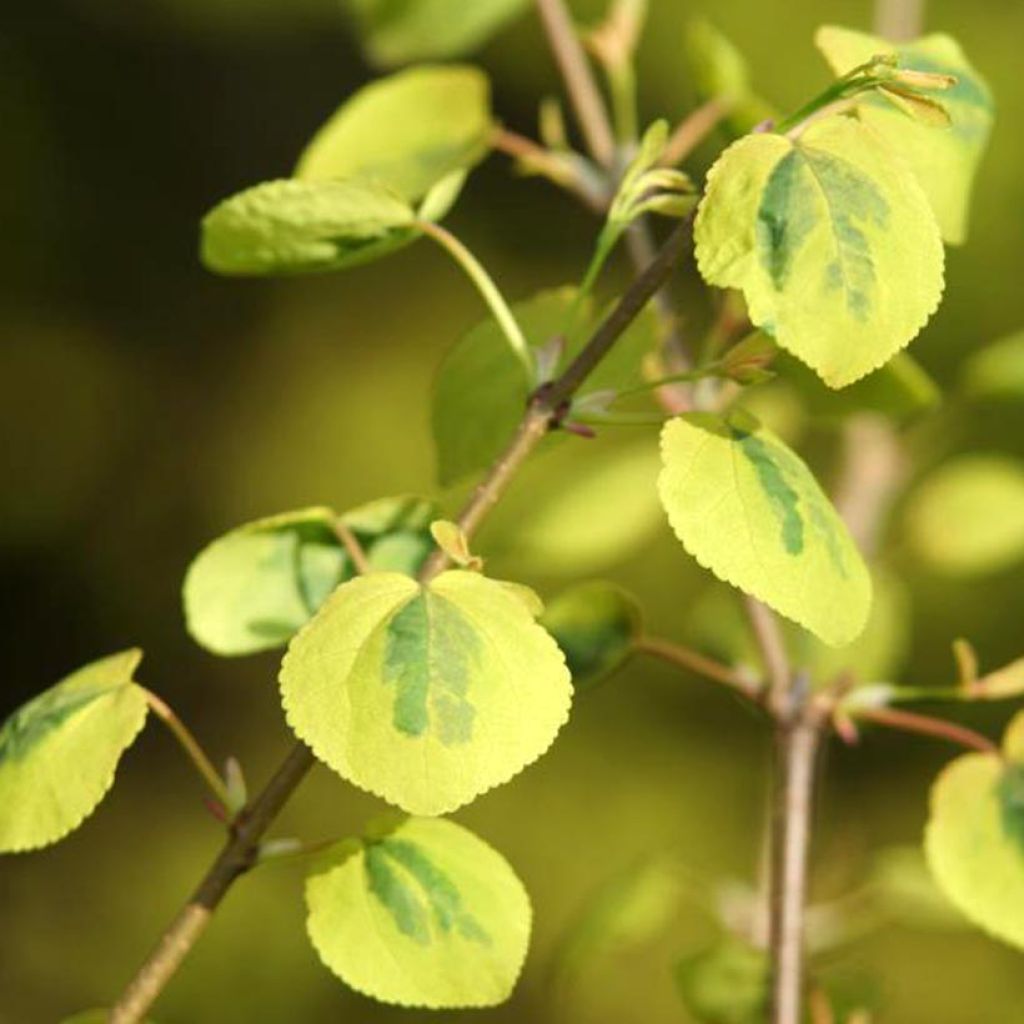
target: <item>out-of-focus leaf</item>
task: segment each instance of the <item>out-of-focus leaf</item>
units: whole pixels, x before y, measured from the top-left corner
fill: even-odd
[[[201,259],[207,268],[219,274],[246,276],[279,275],[337,270],[368,262],[393,252],[418,237],[413,210],[403,199],[379,184],[360,180],[336,181],[301,181],[289,179],[261,183],[220,202],[202,220]]]
[[[145,692],[132,678],[143,654],[134,648],[84,666],[15,711],[0,727],[0,852],[17,852],[38,848],[58,841],[81,824],[93,812],[112,785],[117,764],[144,725],[148,708]]]
[[[529,0],[432,0],[344,0],[353,15],[365,48],[371,60],[380,65],[390,66],[422,60],[456,57],[477,48],[528,5]]]
[[[709,414],[689,414],[666,423],[662,436],[662,472],[657,486],[671,526],[687,551],[721,579],[753,595],[834,647],[851,643],[865,628],[871,603],[871,579],[846,528],[802,460],[751,417],[737,413],[728,421]]]
[[[724,939],[708,949],[680,961],[675,970],[676,981],[685,1006],[701,1024],[763,1024],[768,1010],[769,990],[769,967],[766,954],[735,939]]]
[[[110,1010],[101,1008],[88,1011],[84,1011],[62,1020],[60,1024],[109,1024],[110,1014]],[[140,1024],[157,1024],[148,1017],[147,1018]]]
[[[897,46],[877,37],[844,28],[826,26],[818,30],[815,42],[837,74],[842,74],[878,55],[896,54],[899,67],[954,76],[956,83],[940,94],[942,106],[947,110],[952,125],[947,130],[913,120],[900,107],[900,98],[881,90],[865,96],[857,105],[858,117],[891,144],[922,184],[947,242],[960,244],[966,236],[970,195],[976,170],[986,146],[994,118],[994,105],[989,87],[967,59],[956,40],[946,34],[934,34]]]
[[[905,512],[904,523],[907,538],[917,554],[930,568],[953,575],[978,575],[1008,567],[1024,557],[1024,464],[1002,455],[971,454],[958,457],[946,463],[925,478],[912,495]]]
[[[565,655],[575,690],[589,689],[619,668],[629,656],[642,627],[641,612],[634,598],[616,585],[602,581],[591,581],[568,588],[549,601],[539,622],[552,634]]]
[[[966,361],[963,374],[964,389],[970,398],[1024,399],[1024,330],[999,340],[982,348]]]
[[[563,655],[550,635],[534,621],[532,610],[517,591],[472,572],[457,570],[442,573],[425,585],[397,573],[370,573],[339,586],[290,644],[280,672],[282,698],[289,724],[314,753],[347,780],[413,813],[434,815],[448,812],[512,777],[545,752],[568,717],[572,688]]]
[[[360,842],[343,842],[311,872],[306,884],[307,928],[311,941],[326,966],[355,990],[387,1003],[426,1008],[485,1007],[503,1002],[511,993],[526,956],[531,924],[529,896],[510,865],[494,849],[463,827],[442,819],[406,818],[375,829]]]
[[[868,882],[873,899],[878,903],[881,912],[899,924],[929,930],[959,930],[965,927],[966,921],[936,885],[919,846],[890,846],[880,851],[875,859]]]
[[[772,133],[751,134],[730,146],[711,169],[694,227],[698,269],[709,284],[742,289],[751,321],[811,368],[832,388],[842,388],[881,366],[914,338],[938,306],[943,288],[943,248],[933,213],[915,177],[870,130],[849,117],[833,116],[813,123],[796,139]]]
[[[419,66],[370,83],[351,96],[316,134],[301,155],[294,177],[310,182],[359,178],[382,184],[408,203],[416,203],[453,173],[468,170],[486,154],[492,129],[488,78],[478,69],[466,66]]]

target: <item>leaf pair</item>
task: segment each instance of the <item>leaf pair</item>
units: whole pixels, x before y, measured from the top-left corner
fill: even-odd
[[[208,269],[231,275],[289,274],[336,270],[375,260],[408,244],[419,236],[418,219],[440,220],[457,198],[465,173],[486,154],[492,129],[487,78],[478,70],[460,66],[422,66],[371,83],[351,97],[317,133],[300,158],[294,178],[261,183],[222,202],[203,218],[201,256]]]

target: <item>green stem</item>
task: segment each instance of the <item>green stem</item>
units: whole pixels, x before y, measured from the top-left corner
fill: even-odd
[[[458,238],[441,226],[427,221],[418,221],[415,226],[437,242],[454,258],[476,287],[498,323],[510,347],[525,369],[532,381],[534,372],[534,361],[528,344],[504,297],[491,277],[473,254]]]
[[[148,706],[166,726],[175,738],[214,796],[226,810],[231,810],[232,800],[224,781],[192,733],[167,703],[150,690],[145,689],[144,693]]]
[[[628,146],[636,142],[638,135],[637,95],[635,71],[630,61],[621,65],[608,69],[608,82],[611,98],[616,135],[620,144]]]

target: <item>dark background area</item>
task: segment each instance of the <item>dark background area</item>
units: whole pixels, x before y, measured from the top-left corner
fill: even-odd
[[[482,314],[476,294],[437,250],[422,243],[388,261],[338,276],[282,282],[223,281],[205,273],[196,259],[197,220],[216,200],[257,180],[286,175],[303,143],[340,100],[370,77],[334,0],[9,0],[0,19],[0,122],[4,129],[0,229],[0,565],[3,575],[0,712],[4,714],[81,663],[135,644],[147,650],[140,679],[172,702],[216,755],[237,754],[258,786],[290,744],[276,698],[276,655],[218,661],[190,643],[181,620],[179,584],[191,556],[214,535],[255,516],[319,502],[343,508],[389,493],[436,493],[427,423],[431,377],[442,352]],[[714,687],[641,662],[579,704],[553,751],[519,778],[456,815],[506,854],[532,891],[536,935],[522,983],[509,1006],[468,1017],[531,1022],[553,1016],[544,979],[557,936],[598,884],[642,856],[664,851],[713,884],[756,876],[766,770],[765,729]],[[43,853],[0,860],[0,1023],[42,1024],[111,999],[195,882],[220,842],[197,785],[165,734],[154,724],[125,758],[114,793],[77,834]],[[931,3],[927,26],[954,32],[993,86],[999,105],[996,135],[979,177],[970,243],[948,255],[947,301],[912,350],[942,383],[952,385],[964,355],[1020,325],[1020,255],[1024,217],[1024,87],[1019,80],[1024,4],[999,0]],[[354,996],[319,965],[302,932],[301,864],[269,866],[239,885],[158,1009],[162,1024],[407,1020],[417,1016]],[[868,2],[654,1],[641,63],[644,116],[682,117],[693,101],[681,45],[686,17],[707,13],[748,53],[760,91],[789,110],[828,81],[810,38],[819,22],[870,26]],[[1024,958],[974,931],[892,928],[876,931],[846,955],[882,994],[881,1023],[1024,1022]],[[823,892],[855,883],[875,848],[919,839],[931,777],[952,752],[928,741],[872,735],[856,750],[829,750],[817,847]],[[450,222],[513,297],[579,277],[596,229],[588,215],[544,183],[514,179],[500,156],[477,172]],[[951,638],[968,635],[992,666],[1024,651],[1020,572],[965,583],[929,576],[898,556],[896,561],[917,602],[906,679],[925,684],[949,680]],[[649,944],[584,977],[567,1019],[590,1022],[686,1020],[671,981],[670,966],[713,934],[706,913],[684,902],[674,922]],[[656,627],[677,636],[709,581],[662,528],[593,568],[639,592]],[[476,58],[493,76],[497,112],[512,127],[532,132],[537,98],[558,86],[533,17],[522,18]],[[284,815],[279,834],[346,835],[383,806],[319,770]],[[923,431],[919,449],[926,464],[961,448],[1024,453],[1020,411],[987,409],[956,420],[950,434]],[[480,540],[498,552],[490,569],[553,592],[566,581],[556,564],[516,566],[513,517],[505,515]],[[557,485],[557,463],[535,467],[518,487],[520,503]],[[995,730],[1006,708],[964,713],[974,725]],[[716,152],[709,145],[692,165],[699,174]],[[593,514],[614,517],[615,495]]]

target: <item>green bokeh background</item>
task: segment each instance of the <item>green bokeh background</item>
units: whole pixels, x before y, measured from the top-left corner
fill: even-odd
[[[390,260],[340,276],[282,282],[229,282],[206,275],[196,262],[196,220],[217,199],[251,182],[285,174],[306,138],[344,96],[370,76],[332,0],[10,0],[0,18],[0,110],[5,139],[0,214],[0,416],[5,456],[0,533],[4,602],[0,711],[6,712],[80,663],[136,643],[148,652],[140,678],[175,705],[216,755],[237,754],[258,785],[290,743],[276,700],[275,655],[222,662],[194,647],[183,632],[178,586],[190,556],[211,537],[248,518],[316,502],[345,507],[382,495],[433,490],[433,456],[426,427],[432,374],[442,352],[481,312],[477,296],[439,251],[422,243]],[[466,1015],[494,1021],[685,1022],[669,967],[713,934],[707,914],[687,905],[653,943],[593,966],[557,1013],[545,983],[556,938],[598,884],[644,855],[665,851],[711,882],[755,877],[766,784],[766,735],[760,723],[711,685],[638,662],[612,684],[583,698],[551,753],[516,780],[456,815],[509,856],[535,898],[535,937],[522,983],[506,1008]],[[220,842],[197,785],[165,734],[153,725],[125,759],[114,794],[75,836],[44,853],[0,860],[0,1024],[52,1024],[65,1013],[109,1001],[190,889]],[[1019,74],[1024,5],[1003,0],[935,0],[926,21],[957,34],[997,94],[1000,122],[980,176],[969,246],[949,254],[946,303],[914,346],[915,355],[945,384],[971,350],[1021,325],[1019,269],[1024,219],[1024,89]],[[235,889],[155,1014],[163,1024],[262,1024],[458,1018],[383,1008],[349,992],[320,966],[304,937],[300,864],[267,866]],[[827,80],[810,36],[822,20],[867,28],[872,16],[867,1],[655,0],[642,57],[644,114],[680,117],[692,100],[680,43],[687,16],[707,13],[748,52],[761,92],[790,109]],[[885,928],[845,954],[851,969],[873,977],[881,996],[880,1023],[1024,1022],[1024,956],[971,931],[934,932]],[[856,882],[873,848],[920,837],[929,781],[952,752],[928,741],[873,735],[854,751],[831,747],[824,768],[816,854],[823,894]],[[587,215],[544,183],[514,179],[495,157],[476,175],[450,222],[514,297],[579,276],[595,229]],[[911,680],[947,681],[951,637],[969,635],[992,665],[1022,652],[1022,576],[1014,570],[967,584],[907,570],[916,600]],[[706,580],[664,530],[606,571],[638,592],[659,630],[678,635]],[[495,82],[497,108],[510,126],[531,131],[537,97],[557,84],[535,23],[525,17],[479,55]],[[285,812],[280,834],[343,835],[383,808],[320,769]],[[922,448],[929,459],[970,447],[1024,454],[1024,416],[1008,408],[977,410]],[[554,572],[517,569],[512,516],[480,537],[492,569],[553,591],[564,581]],[[519,489],[518,502],[559,480],[541,465]],[[965,712],[965,721],[994,731],[1007,709]],[[608,494],[592,515],[615,517],[616,495]],[[579,2],[576,12],[591,17],[600,5]]]

